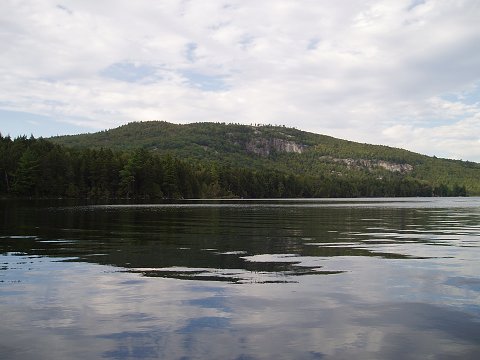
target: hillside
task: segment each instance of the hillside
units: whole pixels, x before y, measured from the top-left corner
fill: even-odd
[[[480,164],[476,163],[430,157],[401,149],[384,146],[363,144],[280,126],[251,126],[232,124],[206,123],[197,123],[181,125],[158,121],[133,122],[114,129],[89,134],[55,137],[48,139],[55,143],[76,148],[107,148],[117,150],[128,150],[142,148],[161,154],[166,152],[182,159],[203,162],[213,162],[230,166],[254,169],[265,169],[306,176],[329,176],[339,179],[351,178],[371,180],[395,177],[425,182],[438,189],[438,195],[445,195],[448,189],[464,185],[469,195],[480,195]]]

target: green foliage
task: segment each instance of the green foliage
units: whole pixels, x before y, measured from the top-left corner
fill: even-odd
[[[0,194],[33,197],[115,198],[159,199],[164,198],[214,198],[231,197],[252,198],[398,196],[460,196],[480,194],[480,164],[432,158],[404,150],[356,143],[279,126],[248,126],[233,124],[200,123],[185,125],[176,125],[163,122],[131,123],[113,130],[92,134],[53,138],[49,140],[21,137],[14,140],[0,136]],[[285,152],[281,147],[297,145],[297,152]]]
[[[335,178],[339,187],[345,180],[358,182],[367,180],[374,184],[379,177],[388,183],[395,174],[377,165],[379,161],[400,165],[407,165],[412,167],[411,171],[398,174],[407,181],[414,181],[431,184],[432,188],[445,184],[454,194],[453,188],[457,185],[464,188],[469,195],[480,195],[480,165],[475,163],[433,158],[408,151],[386,146],[362,144],[307,132],[281,126],[249,126],[236,124],[200,123],[178,125],[160,121],[130,123],[115,129],[92,134],[59,137],[51,138],[53,142],[81,149],[88,148],[97,149],[105,147],[122,151],[143,148],[159,154],[169,153],[190,163],[214,163],[218,165],[249,169],[254,172],[276,171],[306,178]],[[281,152],[271,146],[264,156],[255,154],[252,149],[260,150],[270,142],[279,140],[299,144],[303,150],[301,154]],[[360,163],[371,162],[371,166],[350,166],[346,160],[353,160]],[[214,185],[211,192],[216,193]],[[444,192],[432,192],[436,195]],[[279,193],[285,192],[279,188]]]
[[[13,192],[17,194],[24,195],[34,195],[36,187],[36,181],[39,176],[40,161],[38,156],[31,148],[27,148],[23,153],[19,160],[17,168],[15,174],[15,180],[13,184]]]

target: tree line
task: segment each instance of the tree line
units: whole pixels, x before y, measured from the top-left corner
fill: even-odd
[[[0,135],[0,195],[22,197],[51,197],[109,199],[131,198],[137,199],[192,198],[283,198],[308,197],[336,197],[433,196],[466,196],[465,186],[448,187],[444,184],[434,187],[427,182],[394,174],[382,177],[373,176],[363,172],[351,172],[343,174],[327,173],[317,176],[292,173],[270,169],[255,169],[235,166],[234,164],[211,161],[199,161],[182,159],[166,152],[149,151],[143,148],[134,150],[116,151],[107,148],[93,149],[75,149],[53,143],[47,140],[24,136],[13,139]]]

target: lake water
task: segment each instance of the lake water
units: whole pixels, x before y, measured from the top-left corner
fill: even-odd
[[[0,359],[365,359],[480,359],[480,198],[415,199],[384,199],[224,201],[196,201],[149,205],[86,205],[63,202],[28,202],[0,201]]]

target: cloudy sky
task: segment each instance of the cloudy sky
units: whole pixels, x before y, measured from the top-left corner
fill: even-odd
[[[0,130],[1,134],[46,136],[96,131],[133,121],[162,120],[178,123],[210,121],[285,125],[356,141],[401,147],[426,154],[480,162],[480,0],[201,0],[0,0]]]

